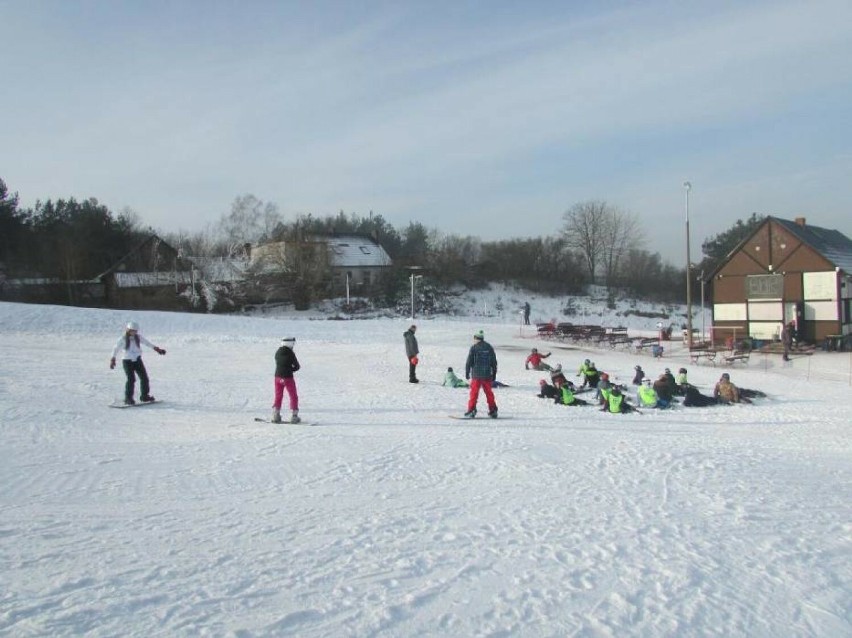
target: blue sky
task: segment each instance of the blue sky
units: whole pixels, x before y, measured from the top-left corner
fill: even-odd
[[[690,209],[693,255],[700,254],[700,242],[754,212],[794,217],[852,234],[852,2],[695,2],[160,2],[0,1],[2,92],[0,103],[0,175],[27,207],[39,199],[96,197],[117,212],[128,206],[156,230],[200,230],[226,213],[235,197],[248,193],[277,204],[287,219],[299,213],[377,212],[398,228],[415,220],[449,233],[493,239],[557,234],[565,211],[578,202],[601,199],[639,216],[648,232],[646,247],[676,264],[685,261],[683,180],[691,181]]]

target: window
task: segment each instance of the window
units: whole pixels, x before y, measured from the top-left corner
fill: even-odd
[[[363,254],[367,255],[371,254],[371,252],[369,248],[365,246],[359,246],[360,250]]]

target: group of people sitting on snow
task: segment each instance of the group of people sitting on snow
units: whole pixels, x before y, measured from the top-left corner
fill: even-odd
[[[667,409],[675,404],[675,396],[682,396],[684,407],[703,407],[720,404],[751,403],[753,398],[767,396],[760,391],[740,388],[733,384],[728,373],[723,373],[714,388],[712,396],[704,395],[688,381],[686,368],[680,368],[676,377],[668,367],[652,382],[639,365],[635,365],[635,374],[632,382],[637,388],[635,397],[636,405],[631,404],[626,396],[627,386],[611,383],[608,373],[598,371],[594,363],[586,358],[575,375],[583,382],[578,386],[566,378],[559,363],[553,368],[541,360],[548,357],[550,353],[542,355],[534,347],[524,366],[529,369],[550,371],[551,383],[541,378],[538,398],[552,398],[557,404],[569,406],[585,406],[591,403],[575,396],[587,388],[595,390],[595,402],[603,412],[625,413],[641,408],[652,408]]]

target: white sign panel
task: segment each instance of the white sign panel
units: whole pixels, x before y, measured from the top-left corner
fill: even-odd
[[[714,321],[746,321],[747,317],[747,307],[745,303],[731,303],[729,304],[714,304],[713,309],[713,315]]]
[[[749,321],[783,321],[783,304],[780,302],[749,302],[748,307],[748,311]]]
[[[837,302],[828,301],[818,302],[807,301],[805,304],[804,315],[806,320],[815,321],[833,321],[838,319],[837,314]]]
[[[833,300],[837,299],[837,274],[833,271],[827,272],[803,273],[803,291],[805,300]]]

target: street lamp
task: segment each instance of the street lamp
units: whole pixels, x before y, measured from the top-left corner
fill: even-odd
[[[701,289],[701,298],[702,320],[702,341],[706,340],[705,321],[706,316],[705,299],[705,285],[704,270],[702,268],[700,277]]]
[[[691,270],[690,247],[689,216],[689,195],[691,188],[691,183],[688,181],[684,181],[683,186],[685,193],[686,241],[686,283],[687,311],[687,331],[688,347],[691,348],[693,344],[692,324],[691,291]]]
[[[415,317],[415,280],[422,279],[422,275],[417,275],[412,272],[410,276],[411,288],[411,319],[413,320]]]

